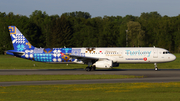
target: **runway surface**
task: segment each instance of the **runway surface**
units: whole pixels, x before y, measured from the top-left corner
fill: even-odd
[[[60,84],[86,84],[105,83],[120,83],[145,82],[179,82],[180,80],[180,69],[160,69],[157,71],[152,70],[154,69],[118,69],[104,70],[100,70],[87,72],[83,69],[66,69],[68,70],[62,69],[41,69],[39,70],[0,70],[0,75],[67,75],[65,74],[74,75],[86,74],[91,75],[100,75],[104,74],[117,75],[131,75],[140,76],[144,76],[145,78],[119,79],[109,79],[91,80],[67,80],[49,81],[28,81],[10,82],[0,82],[0,86],[4,86],[19,85],[41,85]]]

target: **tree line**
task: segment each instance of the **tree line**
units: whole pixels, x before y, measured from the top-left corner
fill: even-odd
[[[91,14],[87,12],[75,11],[77,12],[63,13],[61,16],[57,15],[53,15],[49,16],[46,12],[43,12],[39,10],[35,10],[29,17],[21,15],[16,14],[16,15],[11,12],[7,14],[0,12],[0,54],[3,54],[4,51],[13,49],[11,40],[8,29],[8,25],[15,25],[24,35],[30,42],[33,46],[38,47],[65,47],[63,46],[70,47],[151,47],[155,46],[167,49],[171,52],[178,53],[180,52],[180,15],[172,17],[165,16],[161,16],[158,12],[151,12],[143,13],[139,16],[126,15],[125,17],[119,16],[111,16],[97,17],[91,18]]]

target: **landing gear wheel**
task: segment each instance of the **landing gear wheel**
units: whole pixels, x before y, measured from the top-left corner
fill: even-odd
[[[157,69],[159,68],[155,67],[155,71],[159,70]]]
[[[158,64],[154,63],[155,69],[156,72],[158,70],[157,65]]]
[[[85,71],[86,70],[87,71],[91,71],[91,67],[86,67]]]

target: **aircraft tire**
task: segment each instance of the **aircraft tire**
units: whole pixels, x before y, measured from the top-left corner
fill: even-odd
[[[155,67],[155,71],[159,70],[157,69],[159,68]]]
[[[91,71],[91,68],[90,67],[86,67],[85,71],[86,70],[87,71]]]

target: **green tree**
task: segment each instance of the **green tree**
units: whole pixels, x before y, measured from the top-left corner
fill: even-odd
[[[87,19],[91,18],[91,15],[87,12],[77,11],[75,12],[68,13],[64,13],[61,15],[67,16],[79,18],[83,18]]]
[[[53,47],[62,47],[66,46],[67,47],[71,46],[72,43],[70,42],[72,37],[72,32],[70,31],[72,31],[70,22],[67,20],[66,16],[61,16],[61,17],[57,19],[53,19],[54,21],[53,20],[54,25],[53,25],[54,27],[52,29],[51,39],[52,37],[51,42],[51,43]]]
[[[48,40],[49,34],[50,32],[51,34],[50,30],[50,26],[49,26],[51,22],[51,20],[49,16],[47,16],[49,15],[45,13],[47,12],[43,12],[39,10],[35,10],[30,16],[30,21],[31,23],[35,23],[40,29],[38,34],[41,34],[39,36],[39,40],[43,40],[40,42],[42,42],[42,46],[40,47],[44,47],[51,46],[47,43],[49,43],[49,38]]]
[[[145,37],[144,33],[145,33],[141,28],[141,26],[139,22],[136,22],[130,21],[127,23],[128,31],[128,41],[130,46],[139,46],[137,47],[142,46],[144,46],[144,37]]]

